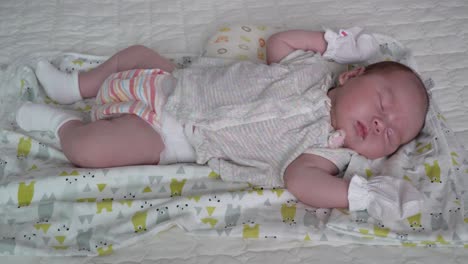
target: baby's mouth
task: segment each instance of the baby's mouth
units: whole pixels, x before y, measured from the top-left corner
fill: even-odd
[[[359,121],[357,121],[356,128],[357,132],[359,136],[360,137],[364,140],[367,136],[368,132],[367,128],[364,124]]]

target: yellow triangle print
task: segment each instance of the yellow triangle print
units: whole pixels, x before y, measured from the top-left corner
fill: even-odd
[[[75,201],[77,202],[81,202],[85,203],[83,202],[88,202],[92,203],[96,202],[97,199],[95,198],[80,198]]]
[[[406,175],[404,175],[403,179],[409,182],[412,182],[410,178]]]
[[[212,216],[213,213],[216,208],[216,207],[207,206],[206,209],[208,213],[209,216]]]
[[[112,244],[108,246],[106,250],[106,248],[99,248],[97,249],[99,257],[100,256],[106,256],[112,254],[113,250],[113,246]]]
[[[443,119],[441,120],[448,121],[446,119],[442,114],[438,113],[437,116],[438,119]]]
[[[364,235],[368,235],[369,234],[369,230],[365,229],[359,229],[359,232]]]
[[[59,105],[59,103],[54,100],[53,101],[50,97],[46,96],[44,100],[45,103],[48,104],[52,104]]]
[[[272,191],[274,194],[275,192],[278,198],[282,196],[281,195],[284,193],[284,189],[273,189]]]
[[[311,241],[311,239],[308,233],[304,239],[304,241]]]
[[[427,151],[431,150],[432,148],[432,144],[430,143],[428,144],[418,148],[417,149],[416,151],[421,154],[422,153],[426,150]]]
[[[201,219],[202,223],[208,224],[212,227],[210,228],[214,228],[218,221],[217,219],[213,218],[205,218]]]
[[[452,160],[452,165],[456,166],[460,165],[459,164],[456,159],[457,157],[458,159],[458,154],[455,152],[451,152]]]
[[[152,190],[148,185],[143,191],[143,193],[147,193],[152,192]]]
[[[40,230],[42,229],[44,233],[47,233],[48,229],[50,228],[51,224],[35,224],[34,226],[36,230]]]
[[[407,242],[403,241],[402,244],[402,246],[407,247],[415,247],[418,245],[415,243]]]
[[[436,238],[436,242],[440,242],[438,243],[445,245],[451,244],[445,240],[442,236],[443,235],[438,235],[437,240]]]
[[[92,107],[88,105],[87,104],[84,108],[78,107],[77,110],[83,112],[88,112],[92,110]]]
[[[76,65],[83,66],[84,62],[84,61],[80,59],[76,59],[71,62]]]
[[[362,235],[363,234],[362,238],[367,239],[373,239],[375,238],[371,235],[370,234],[368,229],[359,229],[359,231]]]
[[[105,188],[107,184],[97,184],[97,186],[100,192],[102,192]]]
[[[26,83],[27,82],[23,79],[21,79],[20,82],[21,92],[24,87]]]
[[[220,175],[213,171],[212,170],[208,176],[208,178],[215,179],[220,179]]]
[[[65,239],[66,239],[66,236],[55,236],[55,239],[60,243],[58,244],[63,244]]]
[[[197,202],[199,202],[201,198],[201,195],[197,195],[199,196],[187,196],[188,199],[191,200],[193,199],[194,200]]]
[[[78,171],[74,170],[70,173],[66,172],[67,171],[63,171],[58,175],[61,176],[78,176],[80,175]]]
[[[123,205],[127,205],[129,207],[133,206],[132,205],[132,200],[122,200],[118,202]]]

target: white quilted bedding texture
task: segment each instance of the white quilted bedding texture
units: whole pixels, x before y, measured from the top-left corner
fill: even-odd
[[[232,22],[244,22],[269,25],[277,25],[289,28],[320,29],[324,26],[337,29],[352,26],[362,26],[370,31],[389,35],[400,41],[413,51],[419,71],[425,78],[431,78],[435,85],[432,91],[432,96],[450,125],[465,145],[468,140],[468,1],[464,0],[357,0],[353,1],[339,0],[121,0],[55,0],[45,1],[23,0],[1,0],[0,5],[0,71],[10,65],[21,65],[21,61],[35,53],[65,51],[108,56],[125,47],[134,44],[144,44],[166,55],[199,55],[211,31],[220,24]],[[3,258],[2,263],[120,263],[302,263],[439,263],[465,263],[468,256],[468,250],[462,248],[414,249],[410,248],[352,245],[340,246],[316,245],[304,242],[265,241],[261,242],[189,236],[179,229],[172,229],[147,241],[142,241],[111,256],[98,258],[49,259],[41,257],[21,258]],[[9,98],[7,92],[0,90],[0,110]]]

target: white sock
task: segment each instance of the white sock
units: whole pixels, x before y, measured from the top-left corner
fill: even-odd
[[[55,135],[58,139],[58,132],[62,125],[69,121],[74,120],[78,120],[82,121],[82,118],[77,114],[61,109],[42,104],[37,104],[29,102],[26,102],[17,110],[16,115],[16,121],[19,127],[26,131],[53,131]]]
[[[80,93],[78,79],[78,72],[74,72],[70,74],[65,72],[60,71],[47,61],[43,60],[38,62],[36,69],[36,75],[49,97],[58,102],[62,104],[70,104],[83,99]]]

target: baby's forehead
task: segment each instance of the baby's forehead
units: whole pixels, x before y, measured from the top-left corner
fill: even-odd
[[[398,110],[403,113],[406,119],[406,127],[408,128],[412,127],[419,132],[423,125],[426,117],[428,106],[428,97],[426,89],[420,78],[413,73],[402,71],[396,72],[389,79],[389,84],[388,88],[390,89],[398,106]]]
[[[397,91],[401,93],[406,96],[416,96],[425,99],[427,96],[427,91],[422,81],[415,73],[399,70],[400,71],[395,71],[388,73],[380,73],[387,79],[387,83],[386,87],[391,90]]]

